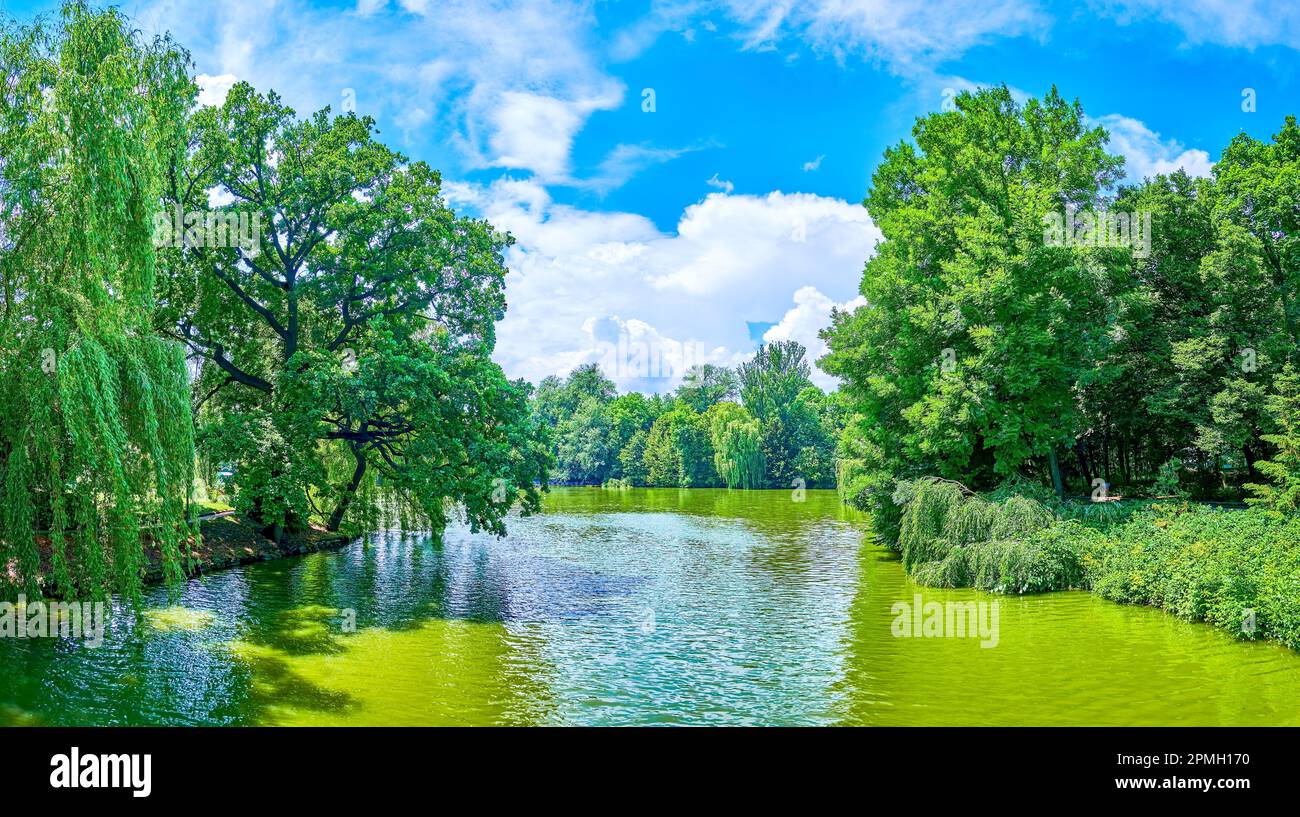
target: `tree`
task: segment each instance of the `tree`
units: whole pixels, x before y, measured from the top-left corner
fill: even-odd
[[[983,488],[1022,472],[1036,473],[1045,461],[1056,471],[1059,448],[1071,444],[1080,425],[1077,395],[1097,374],[1093,365],[1109,343],[1109,296],[1127,287],[1130,248],[1049,240],[1044,221],[1056,213],[1063,237],[1080,235],[1079,224],[1103,211],[1101,192],[1117,179],[1122,161],[1105,153],[1106,132],[1087,126],[1080,105],[1067,103],[1056,91],[1020,106],[1005,87],[958,95],[955,110],[919,119],[913,131],[915,145],[903,143],[886,151],[865,204],[885,238],[868,264],[860,286],[867,305],[835,316],[825,335],[831,351],[820,365],[842,379],[869,432],[875,466],[899,477],[915,470],[964,479]],[[888,479],[871,481],[891,493]]]
[[[562,481],[585,484],[601,484],[608,478],[613,464],[616,460],[617,450],[609,448],[611,423],[606,404],[591,396],[584,396],[573,413],[558,424],[556,431],[556,448],[557,473]]]
[[[681,419],[677,412],[669,412],[656,420],[646,436],[642,456],[646,485],[652,487],[682,487],[683,470],[681,452],[677,445],[676,428]]]
[[[618,460],[621,468],[622,478],[629,480],[632,484],[639,487],[647,485],[649,477],[645,454],[648,436],[648,432],[643,429],[637,429],[632,435],[626,444],[618,453]]]
[[[441,199],[439,175],[423,163],[410,161],[374,140],[374,121],[351,114],[331,118],[328,108],[302,121],[276,97],[238,82],[220,108],[201,108],[191,115],[187,153],[168,168],[167,203],[181,212],[204,211],[212,188],[230,201],[215,212],[258,226],[235,242],[212,242],[200,234],[164,251],[166,274],[159,289],[158,327],[186,343],[198,365],[200,441],[213,460],[234,463],[238,503],[277,535],[316,516],[337,529],[350,514],[364,515],[372,509],[354,507],[361,495],[401,505],[405,514],[439,531],[446,524],[448,499],[461,505],[472,528],[502,533],[504,516],[517,499],[527,513],[537,509],[549,462],[548,446],[529,416],[527,384],[507,381],[490,356],[505,307],[503,251],[510,241],[484,221],[459,217]]]
[[[760,345],[753,359],[740,365],[738,372],[740,395],[744,404],[760,422],[767,422],[780,414],[782,407],[790,404],[805,387],[811,384],[809,364],[805,361],[806,349],[796,341],[788,340]]]
[[[1266,400],[1266,408],[1276,428],[1274,433],[1264,435],[1264,439],[1277,448],[1273,459],[1257,463],[1258,470],[1271,479],[1272,484],[1250,484],[1246,486],[1254,495],[1249,502],[1277,510],[1292,512],[1300,510],[1300,371],[1289,363],[1276,379],[1274,392]]]
[[[691,368],[683,378],[683,382],[676,392],[677,399],[689,405],[698,413],[703,413],[719,402],[736,398],[739,390],[739,382],[734,372],[728,368],[709,364],[705,364]]]
[[[646,474],[646,484],[653,487],[704,487],[717,484],[718,478],[713,463],[713,452],[708,424],[704,417],[685,405],[680,405],[655,420],[646,438],[643,458]]]
[[[180,148],[186,101],[194,94],[187,54],[168,39],[143,40],[116,11],[94,12],[82,3],[68,3],[56,21],[0,30],[0,68],[6,81],[0,101],[0,271],[4,292],[0,337],[0,558],[8,567],[0,584],[5,594],[41,595],[37,529],[48,530],[52,584],[63,594],[76,590],[101,597],[111,589],[139,601],[146,536],[160,553],[165,576],[177,581],[197,527],[188,504],[193,482],[194,446],[184,360],[180,347],[153,334],[155,262],[149,221],[162,193],[165,170]]]
[[[762,448],[762,438],[760,424],[745,408],[735,403],[721,402],[712,406],[706,413],[709,424],[711,441],[714,451],[714,462],[717,473],[728,488],[751,489],[764,487],[766,463]]]
[[[610,476],[617,477],[627,477],[626,468],[620,454],[629,444],[637,432],[648,431],[654,420],[658,415],[658,403],[647,400],[645,396],[637,392],[632,392],[617,397],[608,404],[607,411],[609,426],[607,448],[611,455]],[[640,457],[639,453],[636,458],[639,463]]]
[[[811,383],[805,348],[796,341],[788,340],[761,346],[752,360],[740,366],[741,395],[745,406],[759,422],[767,483],[784,488],[802,480],[804,485],[833,484],[833,438],[823,431],[821,413],[822,393]]]

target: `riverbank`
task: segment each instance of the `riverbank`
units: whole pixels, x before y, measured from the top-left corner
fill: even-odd
[[[187,578],[210,572],[246,564],[340,548],[352,541],[354,537],[312,528],[285,536],[284,541],[278,544],[264,535],[253,525],[243,520],[236,511],[201,519],[201,541],[195,546],[190,566],[186,572]],[[154,584],[164,581],[160,554],[152,547],[146,552],[149,560],[145,575],[145,584]]]
[[[1020,495],[987,498],[972,494],[953,482],[921,480],[903,487],[904,504],[897,547],[905,569],[920,585],[943,588],[966,587],[1017,595],[1073,589],[1088,590],[1114,602],[1154,607],[1190,621],[1207,623],[1244,640],[1268,639],[1300,652],[1300,518],[1260,509],[1227,509],[1182,501],[1051,505]]]
[[[183,567],[186,579],[246,564],[342,548],[352,541],[354,537],[314,528],[287,535],[280,544],[263,535],[256,526],[246,521],[235,510],[213,514],[200,520],[201,540],[193,547],[192,558]],[[144,585],[161,584],[165,579],[161,554],[153,542],[147,542],[144,549],[145,565],[143,580]],[[41,575],[46,578],[52,574],[48,539],[40,538]]]
[[[829,491],[810,490],[802,503],[783,491],[557,488],[547,495],[544,515],[512,519],[504,539],[454,521],[442,536],[382,531],[332,554],[247,564],[186,584],[175,598],[160,584],[144,589],[143,616],[117,616],[99,648],[61,639],[0,639],[0,722],[57,725],[369,726],[392,725],[853,725],[1220,726],[1300,725],[1300,656],[1273,643],[1247,642],[1149,607],[1119,604],[1079,591],[992,597],[982,591],[919,588],[903,571],[900,557],[861,535],[868,520]],[[895,635],[896,603],[912,603],[919,591],[925,604],[998,603],[997,647],[982,648],[978,638]],[[355,631],[344,631],[345,610],[356,611]]]

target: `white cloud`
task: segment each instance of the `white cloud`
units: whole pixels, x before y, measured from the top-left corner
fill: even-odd
[[[820,166],[826,155],[822,154],[815,159],[810,161],[804,162],[802,166],[803,171],[808,172],[816,171]]]
[[[763,335],[764,342],[791,340],[799,342],[808,350],[807,359],[812,367],[812,379],[818,386],[828,391],[838,387],[838,379],[824,372],[815,366],[815,362],[827,353],[828,347],[819,336],[819,332],[830,324],[832,309],[852,310],[867,303],[861,295],[839,304],[810,285],[795,291],[793,298],[795,306],[785,313],[781,320]]]
[[[716,172],[711,178],[706,180],[706,184],[729,194],[734,191],[734,184],[728,180],[719,179],[719,173]]]
[[[600,66],[594,44],[595,15],[590,3],[565,0],[440,0],[436,3],[406,0],[398,4],[361,0],[351,12],[313,6],[304,0],[145,0],[127,10],[146,33],[169,31],[192,52],[199,70],[212,77],[236,76],[264,91],[273,89],[302,115],[330,104],[337,112],[345,89],[355,89],[357,112],[387,118],[410,132],[432,127],[431,136],[456,146],[468,168],[499,167],[530,171],[549,181],[565,181],[573,138],[594,112],[619,106],[626,89]]]
[[[1192,176],[1210,176],[1213,163],[1206,151],[1198,149],[1188,149],[1175,139],[1162,139],[1160,135],[1138,120],[1118,114],[1106,114],[1095,121],[1104,127],[1110,135],[1110,151],[1126,158],[1126,182],[1136,184],[1146,177],[1171,173],[1180,168]]]
[[[622,186],[631,178],[647,168],[670,161],[690,152],[701,149],[696,147],[680,148],[658,148],[646,145],[619,144],[612,149],[601,162],[594,175],[581,179],[568,182],[573,186],[586,188],[602,194]]]
[[[238,82],[238,78],[232,74],[224,74],[216,77],[205,74],[198,74],[195,80],[200,89],[197,100],[198,106],[219,106],[223,104],[230,89]]]
[[[815,50],[841,59],[854,54],[885,63],[894,73],[910,73],[959,56],[971,48],[1000,38],[1045,33],[1052,21],[1033,0],[855,0],[727,0],[724,4],[731,17],[741,23],[744,47],[757,50],[774,48],[787,36],[797,36]]]
[[[548,182],[569,178],[569,159],[574,137],[592,112],[617,106],[622,94],[587,99],[565,100],[538,94],[509,91],[501,94],[500,103],[487,115],[493,131],[489,141],[493,156],[486,162],[489,166],[529,170]]]
[[[806,285],[839,302],[854,297],[864,265],[880,235],[862,206],[811,194],[774,192],[764,197],[713,193],[684,211],[673,234],[659,231],[647,218],[631,213],[589,211],[555,203],[542,185],[533,180],[505,179],[487,186],[456,183],[447,185],[447,197],[457,207],[471,207],[518,240],[508,253],[507,316],[499,326],[496,358],[511,376],[537,381],[548,374],[564,374],[580,363],[600,360],[612,326],[632,339],[655,340],[663,348],[687,343],[695,360],[735,365],[753,352],[747,321],[780,321],[790,310],[792,294]],[[677,376],[643,383],[633,370],[616,379],[625,387],[661,391],[676,387]],[[806,304],[799,314],[803,327],[814,320]],[[801,330],[797,337],[811,339],[816,333]]]
[[[1276,44],[1300,49],[1300,7],[1292,0],[1247,0],[1243,2],[1226,2],[1222,0],[1104,0],[1096,4],[1098,10],[1124,24],[1137,20],[1153,18],[1177,26],[1191,44],[1211,43],[1251,49]]]

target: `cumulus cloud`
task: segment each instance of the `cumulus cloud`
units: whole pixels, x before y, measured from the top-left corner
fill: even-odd
[[[302,0],[147,0],[128,9],[147,33],[171,32],[192,51],[200,70],[215,79],[239,76],[261,90],[273,89],[302,114],[330,105],[338,111],[347,88],[354,92],[357,112],[389,119],[408,131],[434,127],[433,135],[455,146],[467,168],[499,167],[530,172],[547,181],[567,181],[572,140],[594,112],[619,106],[625,93],[624,85],[604,71],[593,43],[595,19],[591,4],[564,0],[457,0],[385,2],[362,0],[350,11],[314,6]]]
[[[846,302],[838,303],[811,286],[804,286],[794,292],[793,299],[795,306],[788,311],[777,324],[768,329],[763,338],[765,342],[794,340],[802,344],[808,351],[807,359],[812,365],[828,352],[828,347],[819,336],[819,332],[830,324],[832,309],[851,310],[866,304],[865,298],[858,296]],[[826,391],[838,387],[838,380],[813,365],[812,378],[815,383]]]
[[[1118,114],[1109,114],[1100,117],[1095,121],[1106,129],[1110,136],[1110,151],[1126,158],[1126,182],[1139,183],[1143,178],[1171,173],[1180,168],[1192,176],[1210,176],[1213,164],[1206,150],[1188,149],[1175,139],[1163,139],[1160,134],[1152,130],[1141,121]]]
[[[544,187],[531,180],[506,179],[486,186],[460,183],[447,185],[448,199],[456,206],[471,207],[517,239],[508,253],[507,316],[499,326],[496,358],[511,376],[537,381],[550,374],[564,374],[580,363],[599,362],[620,337],[668,350],[685,343],[691,361],[734,365],[753,353],[747,321],[784,322],[791,336],[814,346],[817,303],[797,300],[791,317],[791,295],[807,286],[837,303],[853,298],[863,269],[880,235],[863,207],[837,199],[801,193],[755,196],[714,193],[685,209],[674,232],[661,232],[647,218],[631,213],[590,211],[554,202]],[[665,392],[679,384],[680,371],[648,381],[629,365],[615,378],[623,387]]]
[[[817,170],[820,166],[826,155],[822,154],[815,159],[810,161],[804,162],[802,166],[803,171],[810,172]]]
[[[197,103],[200,107],[207,106],[222,106],[230,89],[238,82],[238,78],[232,74],[225,74],[218,76],[211,76],[207,74],[198,74],[195,80],[200,89],[197,99]]]

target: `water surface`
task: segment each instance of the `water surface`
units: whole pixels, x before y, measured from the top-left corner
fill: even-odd
[[[809,491],[803,503],[785,491],[555,489],[541,517],[510,520],[510,535],[502,540],[454,527],[439,544],[417,534],[379,533],[344,550],[239,567],[189,582],[174,605],[161,588],[150,591],[150,609],[140,621],[119,614],[97,650],[67,639],[0,640],[0,723],[117,724],[1300,724],[1300,656],[1274,645],[1242,643],[1207,626],[1183,622],[1157,610],[1117,606],[1080,591],[1022,598],[916,588],[890,553],[864,541],[865,519],[839,504],[833,492]],[[897,638],[891,633],[895,602],[912,602],[917,592],[927,601],[999,601],[998,645],[986,650],[976,638]]]

